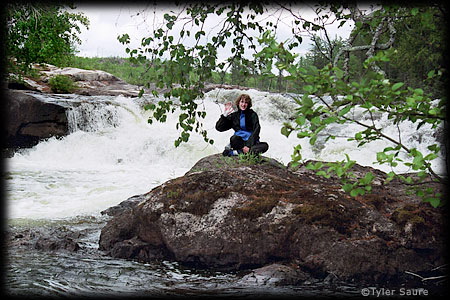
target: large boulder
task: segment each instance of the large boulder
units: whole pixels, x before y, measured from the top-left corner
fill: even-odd
[[[108,212],[113,216],[100,233],[99,248],[114,257],[149,261],[157,259],[171,259],[188,265],[225,270],[233,270],[253,268],[281,262],[297,266],[298,273],[322,278],[330,274],[344,280],[381,281],[409,272],[421,272],[444,264],[443,249],[443,211],[420,201],[417,197],[406,192],[407,187],[399,182],[394,182],[389,186],[383,185],[385,174],[372,168],[355,166],[355,173],[362,175],[371,170],[376,177],[373,193],[353,198],[341,190],[339,181],[320,177],[302,167],[295,170],[287,168],[273,160],[265,158],[259,163],[242,162],[235,158],[226,158],[219,154],[203,158],[184,176],[170,180],[143,195],[132,197],[127,205],[123,203]],[[436,189],[443,189],[439,184],[429,184]]]
[[[46,102],[30,93],[24,91],[7,89],[5,92],[5,105],[7,122],[5,122],[4,135],[6,138],[6,148],[30,147],[35,145],[40,141],[54,136],[59,137],[68,134],[68,121],[66,115],[66,107],[60,105],[55,103]]]

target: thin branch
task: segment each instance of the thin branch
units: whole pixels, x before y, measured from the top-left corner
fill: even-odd
[[[389,141],[398,146],[399,146],[409,154],[410,152],[411,154],[412,149],[410,149],[400,142],[382,133],[382,130],[373,125],[369,125],[355,119],[352,119],[344,115],[340,117],[347,121],[357,124],[365,128],[375,131],[379,137],[383,138]],[[430,173],[433,177],[439,180],[439,182],[445,183],[445,179],[440,176],[434,172],[434,171],[431,167],[431,163],[426,163],[426,168]],[[329,110],[331,112],[337,115],[339,113],[331,107],[321,96],[316,96]]]
[[[355,39],[357,34],[355,34],[353,39],[349,43],[350,46],[346,47],[342,47],[338,52],[334,60],[334,65],[337,65],[337,63],[342,54],[345,52],[347,53],[357,51],[367,50],[366,54],[368,59],[374,56],[376,50],[384,50],[388,49],[392,46],[395,41],[396,30],[394,26],[394,16],[391,17],[384,17],[377,27],[372,38],[370,45],[354,46],[352,44]],[[378,44],[379,39],[383,31],[384,26],[385,22],[389,31],[389,39],[386,43],[382,44]],[[356,22],[363,20],[367,21],[368,17],[363,17],[359,10],[355,10],[352,14],[353,20]],[[371,65],[376,72],[380,72],[384,74],[384,71],[380,68],[373,62]]]
[[[415,273],[409,271],[405,271],[405,273],[418,277],[422,280],[422,282],[429,280],[433,280],[446,278],[446,276],[444,275],[440,276],[428,277],[424,277]]]

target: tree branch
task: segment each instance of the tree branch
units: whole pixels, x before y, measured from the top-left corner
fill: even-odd
[[[357,51],[368,50],[366,53],[368,59],[374,56],[376,50],[384,50],[389,49],[394,44],[395,38],[396,30],[394,26],[394,17],[384,17],[377,27],[372,38],[370,45],[354,46],[352,45],[356,38],[357,34],[348,42],[350,46],[346,47],[342,47],[337,54],[332,65],[336,66],[341,55],[345,52],[347,53]],[[389,31],[389,39],[386,43],[382,44],[378,44],[380,37],[383,32],[384,26],[385,22]],[[357,8],[352,15],[354,22],[359,22],[365,18]],[[371,66],[375,71],[380,73],[385,74],[383,70],[374,63],[372,63]],[[346,71],[346,77],[348,74],[348,67]]]
[[[409,154],[411,153],[412,149],[411,149],[407,147],[402,143],[382,133],[381,129],[375,127],[377,126],[373,125],[369,125],[355,119],[352,119],[344,115],[340,117],[345,120],[356,124],[368,129],[375,131],[379,137],[384,138],[384,139],[389,141],[398,146],[399,146]],[[440,176],[434,172],[434,171],[431,167],[431,163],[426,163],[426,168],[434,178],[438,179],[440,183],[445,183],[445,179]],[[329,109],[329,111],[338,116],[338,112],[329,105],[321,96],[317,96],[322,103]]]

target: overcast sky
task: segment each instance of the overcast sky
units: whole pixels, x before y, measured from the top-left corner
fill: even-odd
[[[79,51],[77,55],[87,57],[107,57],[112,56],[129,57],[125,50],[126,46],[122,45],[117,39],[118,36],[127,33],[130,35],[132,49],[139,47],[141,41],[143,37],[148,37],[155,27],[161,26],[163,19],[163,14],[171,10],[180,10],[178,8],[164,4],[164,6],[151,4],[147,5],[125,5],[109,4],[101,5],[77,4],[76,12],[82,12],[90,21],[89,30],[82,26],[82,32],[79,36],[83,43],[77,47]],[[293,17],[288,13],[274,10],[270,10],[262,16],[258,16],[259,20],[278,22],[277,35],[280,42],[292,37]],[[339,35],[345,39],[348,37],[352,28],[350,23],[338,29],[336,24],[329,26],[328,30],[332,39]],[[214,28],[225,16],[213,16],[206,24],[204,30],[207,34],[210,30],[214,35]],[[312,21],[316,15],[310,8],[304,6],[300,7],[295,7],[297,13]],[[303,56],[311,47],[311,41],[304,39],[303,43],[295,49],[295,52]],[[227,57],[226,50],[221,50],[219,53],[219,60]]]

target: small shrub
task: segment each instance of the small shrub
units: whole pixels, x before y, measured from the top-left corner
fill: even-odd
[[[74,91],[77,87],[75,83],[70,77],[62,75],[57,75],[49,79],[49,85],[51,89],[54,93],[70,93]]]
[[[244,154],[240,154],[238,155],[239,161],[239,163],[243,164],[254,165],[262,163],[263,160],[260,155],[247,152],[249,153]]]

